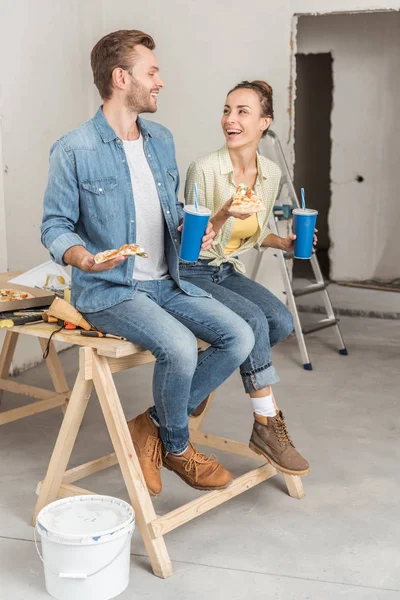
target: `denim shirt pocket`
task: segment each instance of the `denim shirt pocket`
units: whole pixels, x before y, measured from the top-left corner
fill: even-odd
[[[81,200],[84,205],[80,208],[84,211],[86,210],[89,218],[103,223],[107,223],[116,218],[119,212],[118,207],[118,188],[117,177],[104,177],[106,178],[88,179],[81,182]]]

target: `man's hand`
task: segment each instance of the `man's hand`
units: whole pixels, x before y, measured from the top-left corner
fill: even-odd
[[[96,264],[94,260],[94,255],[89,252],[82,246],[73,246],[66,251],[63,257],[64,262],[86,272],[99,272],[109,270],[114,268],[127,259],[127,256],[119,256],[100,264]]]
[[[202,251],[206,251],[210,249],[212,245],[213,240],[216,235],[216,232],[214,231],[213,224],[209,220],[205,234],[202,239],[202,243],[201,248]],[[178,228],[178,232],[182,232],[183,226],[184,225],[180,225]]]

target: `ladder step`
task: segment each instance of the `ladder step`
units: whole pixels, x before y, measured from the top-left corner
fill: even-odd
[[[320,283],[312,284],[303,288],[297,289],[292,290],[294,297],[298,297],[314,293],[320,291],[327,289],[327,285],[324,281],[323,283]]]
[[[318,331],[329,327],[337,325],[339,321],[339,319],[335,318],[331,318],[329,319],[325,319],[321,321],[320,321],[314,326],[302,331],[304,336],[305,335]]]

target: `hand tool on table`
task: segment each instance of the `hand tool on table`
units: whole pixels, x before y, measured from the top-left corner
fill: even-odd
[[[105,334],[101,332],[95,330],[87,331],[83,331],[83,330],[79,332],[81,336],[89,337],[104,338],[102,337],[121,340],[125,340],[126,338],[110,334]]]

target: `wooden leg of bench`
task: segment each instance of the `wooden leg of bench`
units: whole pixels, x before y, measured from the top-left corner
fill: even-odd
[[[65,413],[70,394],[70,391],[62,367],[57,351],[53,342],[50,342],[50,347],[46,362],[48,369],[55,391],[59,393],[66,393],[65,403],[61,410]],[[39,342],[42,350],[44,352],[47,346],[48,340],[43,338],[39,338]]]
[[[149,526],[157,517],[151,500],[133,444],[108,362],[106,357],[100,357],[93,352],[92,362],[93,378],[95,387],[115,451],[136,517],[153,570],[154,574],[162,578],[166,578],[172,574],[172,567],[163,537],[153,538]]]
[[[93,354],[92,366],[94,383],[108,428],[130,498],[136,513],[136,517],[155,575],[165,578],[172,574],[172,568],[163,538],[153,539],[148,526],[156,517],[153,505],[145,483],[120,402],[107,359]]]
[[[35,524],[37,515],[43,507],[56,499],[79,431],[90,397],[93,385],[93,380],[85,381],[79,372],[75,383],[51,458],[48,468],[46,476],[41,487],[38,499],[36,504],[32,521],[33,526]],[[88,348],[81,348],[79,352],[85,351],[91,350]]]
[[[195,410],[192,417],[190,415],[189,424],[189,429],[200,431],[202,428],[204,421],[211,406],[213,398],[215,394],[214,390]]]
[[[11,331],[7,331],[5,337],[2,348],[0,356],[0,379],[7,379],[14,354],[19,334]],[[3,390],[0,390],[0,405],[1,403],[3,394]]]
[[[302,482],[301,477],[287,474],[284,474],[285,482],[290,496],[296,499],[301,499],[305,497],[305,493]]]

